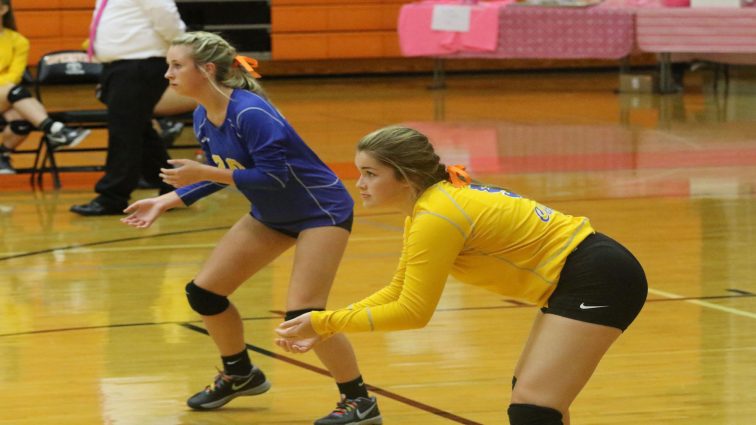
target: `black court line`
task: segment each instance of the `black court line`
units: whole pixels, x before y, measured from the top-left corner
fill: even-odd
[[[0,261],[4,261],[14,259],[44,254],[48,254],[57,251],[62,251],[81,248],[124,242],[162,237],[213,231],[230,229],[231,225],[227,226],[221,226],[197,229],[186,230],[149,235],[98,241],[94,242],[79,244],[68,245],[60,247],[41,249],[43,250],[30,251],[22,253],[0,257]],[[354,216],[355,218],[372,217],[382,216],[396,214],[387,212],[385,213],[363,214]]]
[[[441,417],[457,423],[469,425],[482,425],[484,424],[467,419],[446,411],[400,395],[376,386],[365,383],[368,390],[407,405]],[[257,353],[319,374],[331,378],[331,374],[326,370],[292,358],[265,349],[251,344],[245,343],[248,349]],[[182,326],[193,331],[208,335],[208,330],[190,323],[183,323]]]
[[[214,227],[163,233],[153,235],[139,236],[124,238],[100,241],[80,244],[76,244],[59,247],[27,252],[3,257],[0,257],[0,261],[20,258],[43,254],[46,254],[54,252],[94,246],[123,242],[147,239],[186,234],[206,232],[209,231],[225,230],[229,229],[229,226],[217,226],[219,227]]]
[[[93,330],[111,328],[170,325],[181,325],[193,323],[201,323],[201,321],[192,322],[180,321],[182,322],[170,321],[164,322],[141,322],[117,324],[61,328],[38,330],[0,334],[0,337],[20,336],[61,332],[87,330]],[[704,296],[694,297],[662,298],[647,299],[647,302],[668,302],[673,301],[706,300],[727,299],[750,298],[756,297],[756,293],[732,288],[726,289],[739,295]],[[477,307],[445,308],[440,308],[435,311],[439,312],[469,311],[488,310],[497,310],[519,308],[535,308],[535,305],[516,302],[509,305]],[[281,319],[283,315],[282,311],[273,310],[269,310],[276,315],[274,316],[242,317],[242,321],[266,320]],[[510,300],[505,300],[505,302],[510,302]]]
[[[742,295],[747,295],[752,296],[756,295],[756,294],[753,293],[748,291],[742,290],[735,288],[728,288],[727,291],[730,292],[736,293]]]
[[[182,325],[186,323],[201,323],[201,319],[195,322],[177,321],[151,322],[142,322],[118,324],[74,327],[49,329],[0,334],[0,337],[20,336],[52,333],[74,331],[83,331],[104,329],[113,328],[123,328],[130,327],[151,326],[174,325]],[[265,320],[280,319],[280,316],[262,316],[260,317],[253,317],[243,318],[244,321]]]

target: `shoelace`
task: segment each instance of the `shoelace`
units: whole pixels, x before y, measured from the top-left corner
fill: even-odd
[[[339,402],[337,402],[337,406],[332,413],[332,415],[344,416],[357,408],[357,403],[349,399]]]
[[[209,393],[214,391],[220,386],[220,382],[224,381],[228,382],[232,379],[227,375],[226,375],[220,370],[216,368],[216,369],[218,373],[214,379],[213,383],[210,385],[206,386],[205,391]]]

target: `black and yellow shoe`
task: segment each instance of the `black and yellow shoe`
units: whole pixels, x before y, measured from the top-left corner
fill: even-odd
[[[355,399],[344,399],[337,403],[337,407],[328,415],[315,421],[313,425],[378,425],[382,424],[382,419],[377,405],[377,401],[375,397],[359,397]]]
[[[233,399],[239,396],[262,394],[270,389],[271,385],[261,370],[255,367],[248,376],[241,376],[227,375],[221,372],[215,377],[213,384],[208,386],[203,390],[194,395],[187,400],[188,407],[198,410],[206,410],[215,409],[223,406]]]

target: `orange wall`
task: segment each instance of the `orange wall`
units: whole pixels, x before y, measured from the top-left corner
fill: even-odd
[[[12,4],[19,31],[30,40],[30,48],[29,65],[35,65],[43,54],[54,50],[75,49],[81,49],[82,42],[88,37],[88,29],[95,1],[91,0],[14,0]]]
[[[401,57],[396,29],[399,10],[402,4],[411,2],[406,0],[271,0],[271,27],[272,58],[276,60],[364,58]]]

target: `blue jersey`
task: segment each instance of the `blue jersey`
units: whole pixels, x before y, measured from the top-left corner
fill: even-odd
[[[194,131],[209,163],[221,168],[233,170],[233,181],[237,187],[252,204],[252,215],[260,221],[273,225],[315,220],[325,225],[341,223],[350,217],[354,202],[339,179],[304,142],[280,113],[262,97],[246,90],[236,89],[232,92],[225,121],[218,128],[208,120],[205,108],[199,105],[194,113]],[[227,185],[208,181],[203,181],[179,188],[175,191],[186,205],[190,205],[199,199],[220,190]]]

